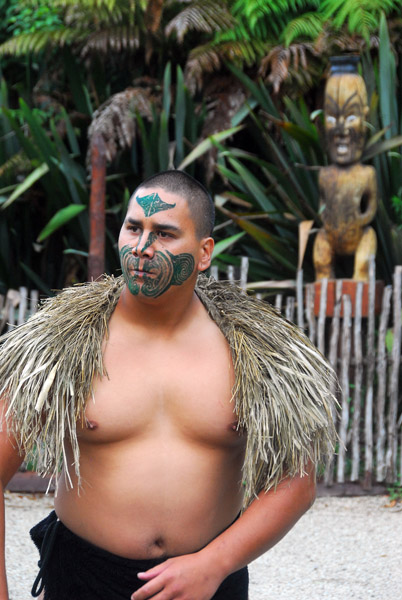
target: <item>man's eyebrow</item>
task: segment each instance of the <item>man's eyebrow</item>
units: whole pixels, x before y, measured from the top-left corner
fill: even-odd
[[[183,232],[182,231],[179,227],[176,226],[171,224],[159,223],[155,222],[157,223],[153,223],[152,227],[154,230],[165,231],[169,231],[179,233]],[[126,222],[132,225],[137,226],[141,226],[143,225],[143,221],[134,219],[130,217],[126,218]]]

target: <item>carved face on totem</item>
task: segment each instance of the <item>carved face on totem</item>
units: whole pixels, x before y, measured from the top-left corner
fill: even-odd
[[[359,161],[362,155],[365,143],[365,135],[366,131],[365,122],[368,111],[366,87],[362,78],[358,74],[347,73],[331,75],[328,79],[325,92],[324,116],[328,147],[331,161],[339,165],[348,165]]]
[[[210,253],[206,251],[204,241],[197,238],[187,201],[181,196],[167,192],[160,188],[139,188],[131,200],[119,237],[119,249],[122,272],[129,290],[135,296],[150,298],[158,298],[173,286],[180,286],[191,280],[195,280],[197,273],[208,268],[210,261]]]

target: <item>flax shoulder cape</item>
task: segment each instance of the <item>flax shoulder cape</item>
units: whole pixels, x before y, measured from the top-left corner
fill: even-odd
[[[334,375],[325,359],[298,328],[284,319],[268,304],[249,297],[237,286],[216,281],[200,275],[197,283],[196,292],[209,314],[221,330],[231,349],[235,374],[235,382],[232,399],[240,428],[247,432],[247,442],[243,473],[246,507],[258,492],[274,487],[287,475],[302,474],[307,460],[319,461],[333,453],[335,433],[332,417],[335,400],[330,392]],[[105,277],[101,280],[65,289],[55,297],[45,301],[40,310],[25,323],[3,336],[0,348],[0,393],[6,400],[8,424],[21,449],[28,457],[35,456],[37,471],[43,475],[50,474],[56,479],[60,468],[65,461],[64,440],[69,437],[72,445],[75,471],[80,483],[79,456],[76,423],[85,421],[85,405],[92,392],[94,377],[106,376],[102,354],[102,343],[108,332],[108,323],[124,285],[123,278]]]

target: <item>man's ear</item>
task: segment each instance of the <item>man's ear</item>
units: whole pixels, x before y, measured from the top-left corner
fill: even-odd
[[[209,268],[212,258],[212,254],[214,247],[214,241],[212,237],[208,237],[202,239],[200,243],[199,260],[197,266],[198,271],[204,271]]]

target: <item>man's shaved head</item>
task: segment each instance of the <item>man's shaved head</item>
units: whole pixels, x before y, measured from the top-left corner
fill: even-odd
[[[145,188],[159,187],[167,192],[179,195],[187,201],[192,219],[194,223],[196,235],[200,239],[211,236],[213,230],[215,218],[215,210],[212,198],[204,186],[185,172],[177,170],[170,170],[151,176],[139,185],[132,196],[134,197],[138,189]]]

